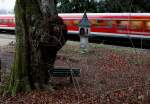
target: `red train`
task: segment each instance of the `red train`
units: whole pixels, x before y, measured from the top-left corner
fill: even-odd
[[[90,23],[91,23],[91,38],[92,36],[99,37],[97,36],[107,37],[129,38],[144,39],[149,40],[150,38],[150,13],[87,13],[88,18]],[[80,22],[82,18],[83,14],[81,13],[70,13],[68,14],[59,14],[64,20],[64,21],[67,26],[69,35],[70,34],[78,34],[78,25]],[[7,29],[14,30],[15,28],[15,20],[13,15],[0,15],[0,29]]]
[[[15,30],[15,20],[14,15],[0,15],[0,30]]]

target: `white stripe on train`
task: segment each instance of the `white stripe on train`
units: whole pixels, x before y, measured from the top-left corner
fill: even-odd
[[[3,29],[6,30],[4,29],[9,30],[15,30],[15,27],[0,27],[0,29]]]
[[[150,13],[87,13],[88,16],[150,16]],[[69,16],[67,17],[71,16],[69,17],[76,16],[83,16],[84,13],[59,13],[59,16]]]
[[[99,32],[91,32],[91,36],[104,36],[115,37],[119,37],[130,38],[128,37],[135,38],[139,38],[143,39],[141,38],[150,39],[150,36],[142,35],[145,34],[150,34],[150,33],[146,32],[130,32],[129,34],[125,34],[113,33]],[[11,30],[15,30],[15,27],[0,27],[0,29],[6,29]],[[68,31],[69,34],[79,34],[79,31]],[[139,35],[133,35],[135,34],[141,34]]]
[[[141,34],[140,31],[139,33],[138,32],[135,33],[138,33],[139,34],[140,33],[141,35],[138,35],[131,34],[131,31],[130,34],[126,34],[112,33],[98,32],[91,32],[90,36],[104,36],[113,37],[117,37],[130,38],[130,37],[133,38],[139,38],[144,39],[142,38],[149,39],[150,39],[150,36],[147,36],[143,35],[142,34],[146,34],[144,33]],[[77,31],[68,31],[68,34],[79,34],[79,32]]]

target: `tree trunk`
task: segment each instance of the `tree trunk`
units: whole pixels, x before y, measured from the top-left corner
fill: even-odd
[[[11,92],[11,94],[15,94],[16,92],[23,91],[29,91],[33,89],[43,89],[46,84],[48,84],[48,80],[49,76],[48,71],[49,70],[53,68],[57,52],[65,43],[66,41],[66,37],[67,31],[66,27],[63,22],[63,21],[59,16],[58,18],[57,12],[55,6],[55,1],[53,0],[16,0],[15,10],[16,30],[16,49],[15,58],[11,73],[11,79],[9,87],[9,92]]]

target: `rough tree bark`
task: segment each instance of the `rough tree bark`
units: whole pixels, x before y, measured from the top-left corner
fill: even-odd
[[[9,88],[9,92],[12,94],[16,94],[16,92],[23,91],[29,91],[33,89],[43,89],[44,87],[48,82],[49,75],[48,74],[48,70],[52,68],[53,68],[55,59],[56,57],[57,51],[65,44],[66,40],[67,29],[63,22],[63,21],[57,14],[57,12],[55,6],[56,5],[55,0],[16,0],[15,10],[16,30],[16,49],[15,58],[11,73],[11,78]]]

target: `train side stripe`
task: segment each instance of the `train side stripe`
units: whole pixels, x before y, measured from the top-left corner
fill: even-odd
[[[112,33],[98,32],[91,32],[91,35],[89,36],[105,36],[114,37],[118,37],[131,38],[129,37],[134,38],[141,38],[150,39],[150,36],[140,35],[128,34],[124,34]],[[68,34],[79,34],[79,32],[77,31],[68,31]]]
[[[0,29],[6,29],[11,30],[15,30],[15,27],[0,27]]]

